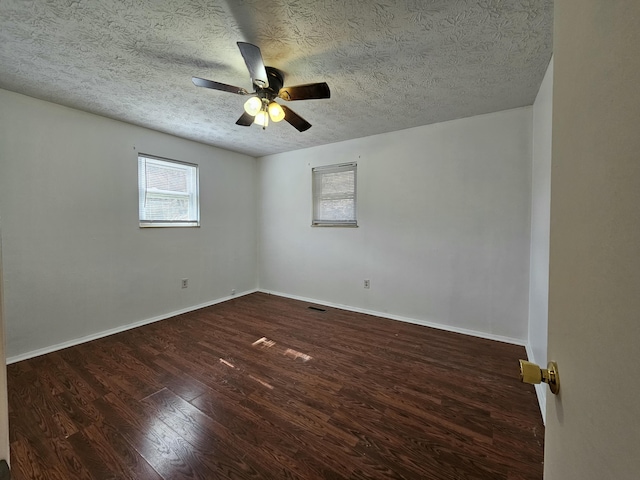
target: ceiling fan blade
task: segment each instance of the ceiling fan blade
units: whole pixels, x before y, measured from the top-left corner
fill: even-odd
[[[266,71],[259,47],[249,43],[243,42],[236,42],[244,59],[250,74],[253,84],[261,88],[267,87],[269,83]]]
[[[236,124],[242,126],[250,126],[253,124],[254,120],[254,116],[251,115],[245,112],[244,112],[242,116],[236,121]]]
[[[325,81],[321,83],[316,83],[285,87],[280,90],[278,96],[283,99],[289,101],[295,100],[316,99],[321,99],[330,98],[330,90],[328,85]]]
[[[309,129],[312,125],[292,110],[283,105],[281,106],[285,113],[284,119],[299,131],[303,132]]]
[[[192,81],[196,86],[208,88],[242,95],[246,95],[249,93],[243,88],[229,85],[205,79],[197,77],[192,77]]]

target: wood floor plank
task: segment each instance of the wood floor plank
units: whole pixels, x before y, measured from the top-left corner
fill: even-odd
[[[46,473],[45,461],[40,456],[39,451],[28,444],[28,440],[19,439],[12,442],[10,451],[11,457],[11,464],[13,477],[29,479],[42,480],[47,478],[43,472],[43,469]]]
[[[166,388],[144,399],[141,403],[151,411],[169,427],[187,441],[192,447],[206,457],[205,461],[214,472],[219,473],[221,464],[226,464],[227,468],[232,467],[233,457],[242,459],[233,466],[234,471],[249,473],[259,476],[268,472],[268,478],[288,478],[287,471],[279,471],[279,465],[253,445],[248,444],[238,437],[234,437],[228,429],[203,413],[195,407]]]
[[[339,478],[338,474],[301,449],[301,444],[298,438],[292,435],[290,429],[280,423],[276,425],[253,409],[245,407],[239,403],[221,401],[218,395],[204,394],[191,401],[194,406],[231,432],[233,442],[236,443],[236,439],[240,439],[246,444],[259,445],[261,450],[302,478]]]
[[[185,455],[181,446],[181,441],[176,433],[171,431],[159,421],[155,422],[151,417],[137,414],[115,394],[110,394],[95,401],[96,406],[104,415],[110,427],[118,431],[123,437],[162,478],[190,479],[199,478],[205,478],[212,473],[197,461],[193,462],[190,454]]]
[[[519,382],[516,360],[527,357],[523,347],[326,307],[322,311],[309,309],[310,303],[259,293],[255,293],[148,325],[8,366],[10,437],[14,479],[240,479],[397,479],[460,480],[465,479],[540,480],[543,472],[544,431],[534,389]]]
[[[87,428],[84,433],[90,440],[92,447],[96,449],[98,453],[107,464],[115,464],[117,470],[122,471],[125,477],[129,476],[134,479],[157,480],[162,480],[162,478],[149,464],[125,439],[120,432],[107,423],[98,423]]]
[[[76,433],[68,438],[67,440],[74,450],[82,459],[85,466],[89,472],[92,478],[100,478],[106,480],[115,480],[119,479],[130,480],[131,478],[128,472],[124,473],[117,468],[115,470],[109,467],[120,467],[120,463],[111,463],[107,464],[99,453],[101,449],[99,444],[96,443],[97,439],[91,435],[91,426],[86,429]]]

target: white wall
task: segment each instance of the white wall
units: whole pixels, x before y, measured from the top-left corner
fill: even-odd
[[[547,338],[549,283],[549,255],[551,172],[553,60],[551,60],[533,106],[532,197],[531,206],[531,243],[529,299],[529,326],[528,330],[529,348],[529,360],[546,368],[547,362]],[[547,386],[538,384],[536,388],[543,418],[545,417],[545,409]]]
[[[183,310],[229,296],[231,289],[248,292],[256,287],[257,237],[260,245],[260,287],[265,289],[449,328],[525,343],[527,332],[531,135],[532,109],[524,108],[262,158],[257,165],[255,159],[0,90],[0,210],[5,222],[5,269],[8,357],[16,357],[80,338]],[[136,155],[138,151],[200,164],[202,227],[198,229],[139,229],[137,223],[137,182]],[[310,171],[313,166],[356,160],[359,164],[359,229],[310,228]],[[179,278],[189,278],[189,289],[179,289]],[[365,277],[373,282],[370,291],[361,287]]]
[[[255,289],[257,280],[256,210],[257,168],[255,158],[199,144],[168,135],[0,90],[0,215],[3,221],[5,300],[5,316],[8,358],[89,335],[160,316],[228,296],[233,288],[240,292]],[[200,164],[201,228],[143,229],[138,228],[137,151]],[[180,289],[180,278],[189,278],[189,288]]]
[[[485,336],[506,338],[524,343],[527,338],[529,269],[532,109],[528,107],[259,158],[259,289],[416,320],[479,333]],[[311,167],[348,161],[358,161],[358,228],[311,228]],[[363,289],[363,279],[371,279],[371,290]]]

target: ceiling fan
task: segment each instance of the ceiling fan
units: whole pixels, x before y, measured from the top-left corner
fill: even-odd
[[[236,121],[236,125],[249,126],[254,123],[266,128],[270,119],[274,122],[278,122],[284,119],[300,132],[308,130],[312,125],[286,106],[276,102],[276,97],[286,101],[330,98],[330,89],[326,82],[284,87],[284,73],[278,69],[264,65],[259,47],[245,42],[236,42],[248,68],[254,88],[254,92],[249,92],[245,89],[197,77],[192,77],[192,82],[197,86],[243,95],[252,95],[244,104],[245,113]]]

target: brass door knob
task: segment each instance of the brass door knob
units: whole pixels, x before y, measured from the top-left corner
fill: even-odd
[[[536,364],[523,360],[519,360],[520,364],[520,378],[523,383],[534,384],[539,384],[543,382],[548,384],[552,393],[556,395],[559,391],[560,385],[556,362],[548,362],[547,369],[542,369]]]

